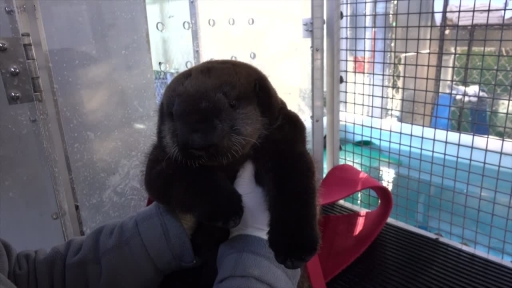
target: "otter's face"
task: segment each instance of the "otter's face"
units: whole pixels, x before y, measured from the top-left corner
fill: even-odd
[[[249,151],[253,145],[257,144],[264,129],[264,123],[259,110],[253,85],[240,85],[223,77],[215,77],[211,75],[216,73],[190,73],[186,71],[176,77],[167,88],[160,108],[159,127],[163,143],[168,153],[175,161],[179,161],[189,165],[207,164],[212,165],[229,163]]]

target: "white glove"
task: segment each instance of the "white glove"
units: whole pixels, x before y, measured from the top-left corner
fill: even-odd
[[[248,160],[241,168],[235,181],[234,186],[240,194],[241,194],[244,208],[244,212],[240,224],[231,230],[229,238],[242,234],[253,235],[264,239],[268,239],[269,219],[270,218],[265,194],[262,188],[256,184],[254,177],[254,167],[252,161]]]

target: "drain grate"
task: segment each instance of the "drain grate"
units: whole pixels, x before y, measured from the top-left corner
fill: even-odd
[[[512,287],[512,269],[479,256],[467,252],[436,240],[388,223],[376,239],[363,254],[348,267],[328,283],[328,287],[332,288],[347,287],[356,287],[360,288],[373,287],[413,287],[417,288],[424,287]],[[338,205],[330,205],[323,208],[323,212],[327,214],[340,214],[353,212],[351,209]]]

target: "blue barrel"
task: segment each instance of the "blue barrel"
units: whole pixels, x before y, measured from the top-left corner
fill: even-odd
[[[475,103],[471,106],[470,110],[471,120],[470,125],[471,123],[471,130],[474,134],[485,135],[489,135],[488,112],[487,98],[481,98]]]
[[[435,105],[431,119],[431,127],[439,129],[449,130],[450,126],[450,117],[451,107],[453,103],[453,99],[451,95],[442,93],[444,94],[440,94]]]

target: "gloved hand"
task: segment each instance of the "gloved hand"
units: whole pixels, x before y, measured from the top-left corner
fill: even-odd
[[[254,177],[254,164],[249,159],[241,168],[235,181],[234,186],[240,194],[241,194],[244,208],[244,212],[240,224],[231,230],[229,238],[242,234],[246,234],[260,237],[264,239],[268,239],[269,221],[269,214],[266,196],[262,188],[256,184]]]

